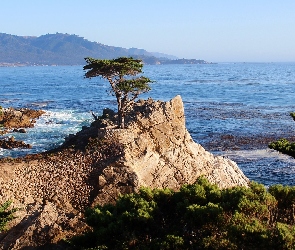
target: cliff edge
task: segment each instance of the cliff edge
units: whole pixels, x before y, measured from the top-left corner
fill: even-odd
[[[135,103],[133,111],[126,117],[126,129],[117,129],[115,122],[116,114],[111,112],[98,119],[89,127],[85,127],[75,135],[69,136],[63,146],[56,150],[39,155],[34,155],[13,160],[2,159],[0,163],[0,204],[12,199],[14,206],[21,208],[17,213],[17,218],[9,225],[11,230],[0,234],[0,249],[20,249],[26,247],[37,249],[47,246],[47,249],[63,249],[62,239],[70,237],[88,228],[84,222],[83,213],[84,209],[89,206],[114,202],[119,195],[136,191],[142,186],[148,186],[154,188],[171,188],[176,190],[185,183],[194,183],[201,174],[222,188],[232,187],[237,185],[247,186],[249,181],[233,161],[219,156],[215,156],[208,152],[200,145],[193,141],[185,126],[185,120],[183,103],[180,96],[177,96],[169,102],[142,100]]]

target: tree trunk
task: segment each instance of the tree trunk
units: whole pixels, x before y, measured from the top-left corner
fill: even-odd
[[[123,113],[122,111],[121,118],[121,123],[120,128],[124,129],[125,127],[125,118]]]
[[[120,128],[124,129],[125,125],[125,121],[124,117],[125,118],[124,107],[121,102],[121,106],[119,110],[118,108],[118,122],[119,128]]]
[[[118,96],[117,96],[118,112],[118,127],[123,129],[124,127],[124,116],[123,107],[123,103],[120,97]]]
[[[118,106],[118,122],[119,128],[125,129],[125,122],[126,108],[128,105],[128,98],[127,94],[124,94],[122,98],[122,95],[118,94],[117,96],[116,94]]]

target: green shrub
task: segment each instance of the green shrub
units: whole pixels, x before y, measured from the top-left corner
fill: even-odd
[[[114,205],[109,204],[88,209],[86,213],[87,222],[93,229],[71,240],[72,245],[80,248],[113,249],[294,249],[295,233],[293,217],[295,198],[295,188],[291,187],[276,186],[270,187],[269,191],[261,184],[251,182],[250,187],[235,187],[221,190],[215,185],[210,184],[207,179],[200,177],[195,184],[182,186],[180,190],[176,192],[169,189],[159,189],[141,188],[138,193],[130,194],[121,196]],[[284,218],[284,213],[288,215]]]
[[[279,249],[295,249],[295,230],[294,226],[289,225],[284,223],[278,223],[280,222],[276,223],[274,231],[272,236],[272,240],[274,243],[274,245],[278,245],[282,248]]]
[[[269,189],[269,193],[273,195],[277,201],[276,221],[283,223],[294,224],[295,222],[294,212],[295,204],[295,187],[288,186],[284,186],[280,184],[272,186]]]
[[[295,158],[295,143],[293,142],[289,142],[287,139],[283,138],[271,143],[267,146],[270,148],[278,151],[284,154],[286,154]],[[295,112],[291,112],[290,115],[293,119],[295,122]]]
[[[278,141],[270,143],[268,146],[269,146],[269,148],[276,150],[284,154],[290,155],[291,156],[295,158],[295,143],[290,142],[286,139],[282,138],[284,139],[279,139]]]
[[[16,209],[8,209],[12,202],[10,201],[8,201],[1,205],[0,206],[0,232],[5,231],[7,223],[15,218],[14,215],[14,213],[18,210]]]

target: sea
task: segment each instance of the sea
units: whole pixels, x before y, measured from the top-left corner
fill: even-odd
[[[234,160],[249,179],[268,186],[276,184],[295,185],[295,159],[268,148],[269,140],[283,138],[293,138],[295,129],[295,123],[289,113],[295,111],[295,63],[216,63],[218,64],[172,65],[147,65],[143,66],[144,75],[154,81],[151,85],[151,91],[143,94],[138,98],[168,101],[177,95],[181,96],[184,103],[187,128],[195,142],[203,145],[205,149],[216,155],[220,155]],[[42,66],[20,67],[0,67],[0,106],[7,107],[41,109],[47,111],[36,123],[34,128],[29,128],[25,134],[17,133],[6,134],[0,137],[2,139],[12,136],[17,140],[22,140],[32,145],[32,149],[18,149],[10,150],[0,149],[0,158],[7,157],[16,157],[34,153],[44,152],[60,145],[69,134],[75,134],[84,126],[89,126],[93,119],[91,112],[101,116],[103,108],[110,108],[116,111],[116,101],[110,90],[109,82],[98,77],[90,79],[84,77],[85,72],[82,66]]]

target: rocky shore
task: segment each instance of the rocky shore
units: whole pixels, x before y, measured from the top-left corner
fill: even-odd
[[[89,127],[85,127],[75,135],[70,135],[62,146],[52,151],[16,159],[1,159],[0,164],[0,204],[8,200],[12,200],[14,206],[21,209],[16,213],[17,218],[9,224],[10,230],[0,234],[0,249],[67,249],[62,240],[80,233],[87,228],[83,216],[85,208],[99,204],[113,203],[119,195],[137,191],[142,186],[148,186],[152,188],[171,188],[176,190],[185,183],[194,183],[199,176],[205,176],[212,182],[223,188],[239,185],[248,187],[249,181],[239,168],[236,163],[223,157],[215,156],[208,152],[200,145],[193,141],[185,126],[184,108],[180,95],[168,102],[154,101],[150,99],[138,101],[134,106],[133,111],[126,118],[126,129],[117,129],[116,122],[116,114],[107,110]]]

